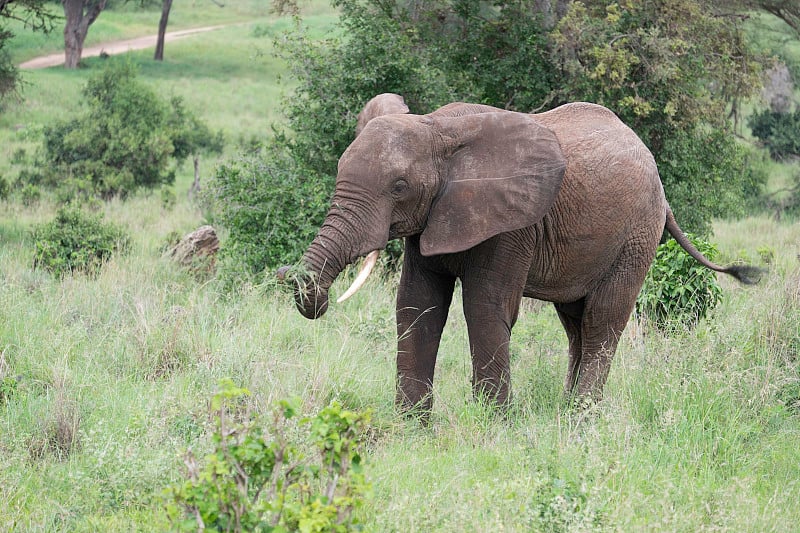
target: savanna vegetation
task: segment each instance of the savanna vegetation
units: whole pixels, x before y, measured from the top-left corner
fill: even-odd
[[[798,91],[777,81],[761,96],[762,74],[777,56],[795,81],[800,50],[791,22],[757,9],[780,2],[729,2],[730,11],[694,10],[691,4],[642,2],[529,3],[553,8],[525,18],[525,2],[442,2],[301,2],[302,29],[256,0],[240,0],[221,8],[211,2],[172,6],[170,26],[231,24],[223,29],[170,43],[161,63],[147,49],[118,58],[83,58],[84,69],[21,71],[20,99],[6,99],[0,114],[0,529],[15,531],[195,530],[201,521],[210,529],[421,531],[792,531],[800,521],[800,282],[800,226],[791,207],[799,172],[790,153],[775,157],[770,139],[792,137],[792,128],[779,127],[797,108]],[[354,135],[355,116],[368,97],[387,90],[402,93],[415,113],[457,98],[528,111],[572,99],[600,100],[632,123],[658,156],[669,198],[681,216],[713,243],[720,263],[743,259],[766,269],[761,285],[745,288],[723,278],[712,286],[667,243],[639,304],[653,306],[652,318],[634,317],[625,332],[601,403],[586,410],[570,409],[561,396],[568,344],[553,309],[535,302],[526,303],[512,338],[513,407],[503,416],[471,398],[466,330],[457,295],[441,345],[430,428],[400,416],[393,410],[395,341],[393,269],[317,322],[306,321],[272,276],[272,268],[296,259],[326,210],[336,159]],[[223,257],[216,277],[200,276],[171,262],[164,252],[175,238],[211,220],[221,232]],[[114,2],[91,26],[86,43],[155,32],[162,9]],[[64,47],[61,32],[40,33],[9,19],[8,65]],[[187,197],[195,176],[191,158],[197,155],[202,201]],[[700,304],[687,315],[660,305],[685,299]],[[141,160],[122,154],[132,146],[160,148]],[[759,134],[760,117],[781,136]],[[124,165],[161,162],[156,170]],[[124,124],[133,128],[118,140],[113,135]]]

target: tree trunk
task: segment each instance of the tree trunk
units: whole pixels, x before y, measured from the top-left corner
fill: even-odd
[[[172,0],[162,0],[162,10],[161,17],[159,22],[157,42],[154,57],[155,60],[159,61],[163,61],[165,35],[172,3]]]
[[[196,197],[200,190],[200,183],[199,162],[199,158],[198,154],[193,156],[194,172],[194,181],[190,188],[188,192],[188,197],[190,200]]]
[[[89,27],[97,18],[106,5],[107,0],[62,0],[65,16],[64,40],[65,44],[65,68],[72,69],[77,68],[80,62],[84,43]]]

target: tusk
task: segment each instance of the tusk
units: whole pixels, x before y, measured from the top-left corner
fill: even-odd
[[[374,250],[367,255],[360,271],[356,278],[346,292],[337,299],[337,303],[342,303],[358,291],[363,286],[375,265],[380,254],[380,250]]]

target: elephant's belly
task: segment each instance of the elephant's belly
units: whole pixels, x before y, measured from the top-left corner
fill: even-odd
[[[571,303],[581,299],[594,290],[612,270],[619,257],[619,246],[606,243],[601,246],[595,239],[574,239],[573,245],[562,247],[558,253],[550,253],[544,252],[534,257],[523,292],[524,296],[557,303]]]

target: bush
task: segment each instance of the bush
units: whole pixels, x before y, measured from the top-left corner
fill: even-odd
[[[767,173],[763,165],[758,164],[759,155],[751,148],[739,142],[727,131],[704,128],[698,128],[690,132],[677,132],[665,142],[658,159],[659,172],[668,199],[677,219],[685,230],[694,234],[706,236],[711,233],[711,220],[715,218],[743,216],[755,209],[762,189],[767,180]]]
[[[155,188],[173,183],[176,166],[192,153],[200,151],[220,151],[222,137],[213,134],[186,109],[179,97],[167,102],[146,85],[138,80],[135,68],[129,63],[111,61],[105,69],[90,78],[83,92],[87,108],[82,115],[45,128],[43,146],[44,163],[40,166],[49,170],[43,178],[45,185],[65,189],[68,197],[71,193],[80,194],[88,183],[96,194],[106,198],[113,196],[125,196],[140,188]]]
[[[127,252],[129,237],[123,229],[111,223],[103,222],[102,215],[87,213],[74,206],[65,206],[58,209],[55,220],[33,229],[34,251],[34,268],[43,268],[59,276],[70,274],[77,271],[93,275],[98,273],[103,264],[116,254]]]
[[[792,157],[800,157],[800,106],[794,112],[788,113],[777,112],[767,109],[754,113],[748,120],[748,124],[751,128],[754,136],[760,140],[769,151],[772,158],[779,161]]]
[[[666,331],[687,326],[692,328],[712,310],[722,300],[722,291],[717,281],[715,272],[703,266],[691,257],[673,238],[658,247],[655,260],[647,276],[636,303],[637,312],[658,329]],[[717,253],[716,248],[710,243],[688,235],[693,244],[708,258],[712,260]]]
[[[240,156],[219,166],[213,179],[202,193],[202,198],[211,218],[229,231],[228,239],[221,251],[222,268],[230,274],[258,275],[266,268],[296,263],[315,235],[328,209],[332,178],[317,175],[309,170],[305,170],[283,150],[277,148]]]
[[[39,186],[32,184],[27,184],[22,186],[19,192],[20,199],[24,206],[29,207],[35,205],[40,201],[41,197],[41,190]]]
[[[351,531],[359,522],[352,512],[361,506],[370,489],[363,476],[358,450],[370,415],[345,410],[334,402],[315,416],[298,420],[299,400],[278,402],[266,432],[246,413],[242,413],[241,401],[250,391],[235,387],[230,380],[222,380],[222,390],[212,397],[211,406],[215,427],[212,439],[214,448],[200,466],[191,452],[187,453],[186,463],[189,468],[189,479],[164,490],[166,513],[176,530],[196,531],[208,528],[219,531],[302,531],[306,532]],[[303,455],[303,446],[310,443],[316,451],[315,458]],[[298,436],[302,428],[307,428],[304,440]]]

